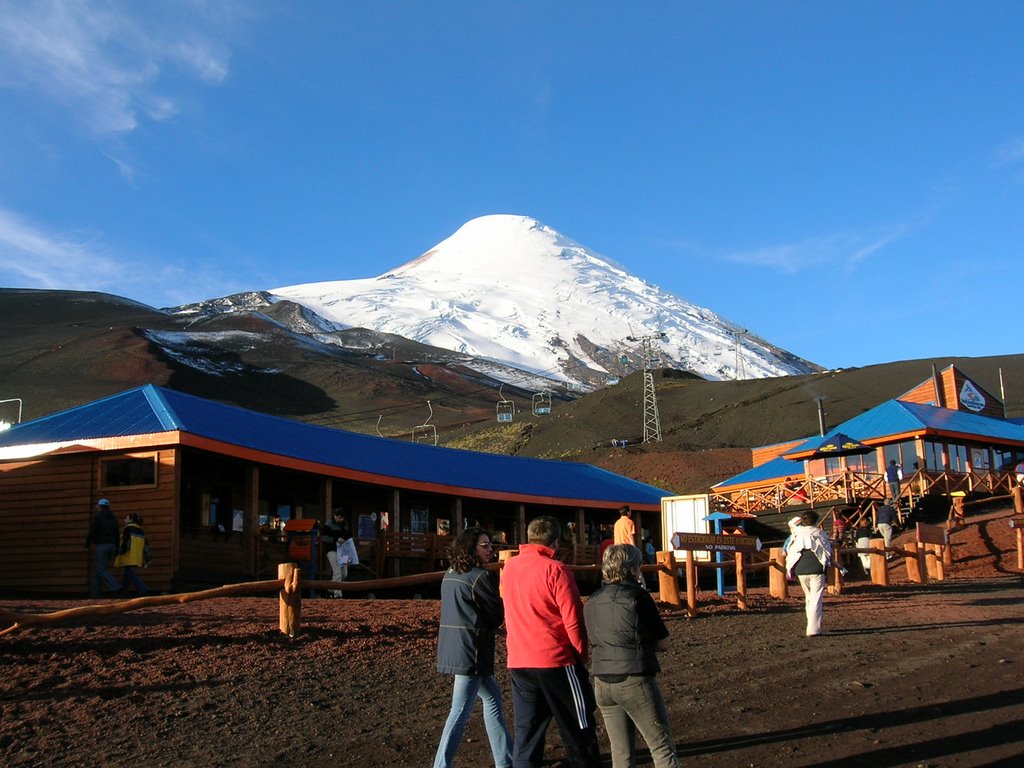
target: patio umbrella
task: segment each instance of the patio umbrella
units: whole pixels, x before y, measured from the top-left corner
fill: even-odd
[[[863,455],[875,451],[875,447],[869,446],[842,433],[837,433],[821,441],[819,445],[815,447],[812,453],[802,459],[814,459],[841,456]]]

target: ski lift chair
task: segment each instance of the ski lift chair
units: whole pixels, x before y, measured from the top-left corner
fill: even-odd
[[[534,415],[549,415],[551,412],[551,400],[550,393],[546,392],[539,392],[533,394],[532,402]]]
[[[514,421],[515,407],[514,401],[510,400],[505,400],[503,396],[503,384],[499,390],[499,397],[501,398],[497,404],[496,410],[497,420],[500,423],[510,423]]]
[[[438,437],[435,425],[428,423],[433,416],[432,405],[428,399],[427,403],[430,410],[430,414],[424,424],[414,427],[412,433],[412,441],[415,443],[428,443],[436,446],[438,442]]]

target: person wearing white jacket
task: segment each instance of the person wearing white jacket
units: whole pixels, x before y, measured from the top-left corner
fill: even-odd
[[[817,525],[818,518],[815,512],[807,511],[800,516],[789,521],[790,534],[783,546],[786,557],[786,566],[787,576],[798,580],[805,597],[806,631],[807,638],[821,635],[823,612],[826,568],[831,564],[833,555],[832,545],[827,535]]]

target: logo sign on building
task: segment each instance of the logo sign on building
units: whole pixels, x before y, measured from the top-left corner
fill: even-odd
[[[968,409],[974,412],[979,412],[983,410],[986,404],[986,399],[970,380],[965,380],[960,392],[959,397],[961,404]]]

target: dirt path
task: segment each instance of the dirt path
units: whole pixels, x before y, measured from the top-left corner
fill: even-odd
[[[292,642],[278,632],[276,599],[234,598],[133,612],[94,623],[87,620],[0,637],[0,764],[7,766],[361,766],[428,766],[449,704],[450,681],[433,673],[438,603],[425,600],[304,600],[302,635]],[[1004,575],[1010,552],[1005,520],[973,525],[956,547],[962,561],[947,583],[880,588],[857,582],[841,597],[826,600],[826,636],[804,639],[800,595],[778,602],[756,591],[745,614],[735,610],[733,602],[702,591],[700,616],[688,620],[680,610],[664,609],[672,636],[660,676],[684,764],[706,766],[1017,766],[1024,751],[1024,585],[1018,575]],[[472,720],[457,764],[475,767],[491,764],[479,712]],[[66,601],[4,601],[11,609],[47,611],[81,603]],[[549,735],[549,765],[563,765],[557,735]],[[510,680],[503,668],[498,676],[511,712]]]

